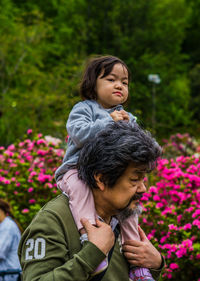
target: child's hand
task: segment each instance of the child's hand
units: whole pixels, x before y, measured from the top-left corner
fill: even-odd
[[[129,121],[130,119],[130,118],[128,114],[125,110],[122,110],[120,111],[123,117],[123,120],[125,120]]]
[[[127,112],[123,110],[117,111],[116,109],[114,112],[110,113],[110,115],[115,122],[124,120],[129,121],[129,116]]]

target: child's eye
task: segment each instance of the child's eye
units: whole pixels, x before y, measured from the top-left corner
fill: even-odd
[[[109,81],[114,82],[114,79],[110,78],[106,79]]]
[[[127,86],[128,84],[128,82],[123,82],[123,84]]]

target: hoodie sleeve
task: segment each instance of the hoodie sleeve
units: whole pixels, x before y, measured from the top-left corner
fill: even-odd
[[[92,110],[93,109],[86,104],[86,103],[81,102],[77,104],[76,104],[72,110],[69,116],[67,123],[67,130],[69,135],[78,148],[80,148],[90,139],[94,137],[96,133],[104,128],[108,123],[113,121],[112,117],[110,115],[107,111],[103,110],[99,110],[99,114],[96,112],[94,112],[95,108]]]

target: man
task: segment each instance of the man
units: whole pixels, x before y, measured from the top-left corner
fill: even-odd
[[[157,142],[147,133],[135,124],[133,126],[125,122],[112,122],[92,140],[84,146],[80,154],[78,165],[79,176],[92,190],[96,209],[98,217],[96,226],[91,225],[87,219],[83,218],[81,222],[87,233],[89,239],[81,245],[78,231],[73,220],[68,204],[68,198],[63,194],[52,200],[43,207],[23,234],[18,251],[23,270],[23,281],[83,281],[87,280],[118,281],[128,281],[130,265],[150,268],[152,276],[157,280],[163,265],[163,258],[146,237],[143,231],[139,228],[141,241],[127,241],[122,247],[123,251],[121,251],[120,238],[117,234],[118,230],[118,220],[122,221],[138,210],[139,200],[146,189],[143,181],[146,173],[152,170],[161,154],[161,149]],[[99,274],[92,276],[93,272],[107,255],[110,264]]]

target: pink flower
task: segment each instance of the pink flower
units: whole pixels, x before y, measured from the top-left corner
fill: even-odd
[[[152,234],[148,234],[147,237],[150,241],[153,237],[153,235]]]
[[[38,176],[38,181],[42,182],[42,183],[46,181],[51,181],[52,177],[51,175],[48,175],[40,173]]]
[[[22,210],[22,213],[28,213],[29,211],[30,210],[26,208]]]
[[[4,183],[5,184],[10,184],[10,180],[6,180],[5,178]]]
[[[18,145],[19,147],[23,147],[25,143],[24,142],[20,142]]]
[[[156,209],[157,207],[158,209],[163,207],[163,204],[161,203],[157,203],[156,205]]]
[[[178,264],[174,263],[172,263],[169,265],[170,269],[174,270],[172,269],[178,269],[179,268]]]
[[[154,195],[153,198],[154,201],[160,201],[160,197],[158,195]]]
[[[33,204],[37,201],[34,199],[30,199],[29,202],[31,204]]]
[[[143,201],[148,201],[149,199],[147,195],[148,194],[144,194],[141,199]]]
[[[195,219],[192,224],[195,225],[200,229],[200,221],[197,219]]]
[[[46,145],[47,144],[46,140],[42,139],[40,139],[37,141],[37,145],[44,144]]]
[[[15,147],[12,143],[10,146],[9,145],[7,149],[10,150],[15,150]]]
[[[37,151],[37,154],[42,156],[46,156],[44,155],[48,154],[48,151],[44,150],[41,150],[41,149]]]
[[[166,241],[167,237],[168,236],[165,236],[160,239],[160,243],[164,243]]]
[[[36,175],[38,174],[34,171],[33,170],[30,174],[30,177],[32,177]]]
[[[177,218],[178,225],[181,221],[182,217],[182,216],[183,215],[178,215]]]
[[[185,249],[186,247],[190,249],[191,248],[193,243],[192,240],[188,239],[187,239],[183,241],[182,244]]]
[[[32,187],[31,186],[28,190],[29,193],[35,190],[34,189],[33,187]]]
[[[51,189],[52,187],[53,189],[53,185],[50,183],[45,184]]]
[[[170,230],[177,230],[178,228],[178,227],[172,224],[169,224],[168,226]]]
[[[12,157],[14,154],[12,151],[8,150],[6,150],[5,153],[7,156]]]
[[[151,186],[149,190],[149,192],[154,193],[156,193],[157,195],[158,191],[157,187],[153,186]]]
[[[27,132],[28,135],[32,133],[32,129],[28,129]]]
[[[178,258],[180,258],[187,255],[187,250],[184,248],[180,248],[182,249],[177,250],[176,254]]]
[[[195,218],[196,216],[200,215],[200,209],[198,209],[193,213],[192,218]]]
[[[189,223],[183,226],[184,231],[185,230],[193,228],[192,227],[191,223]]]

